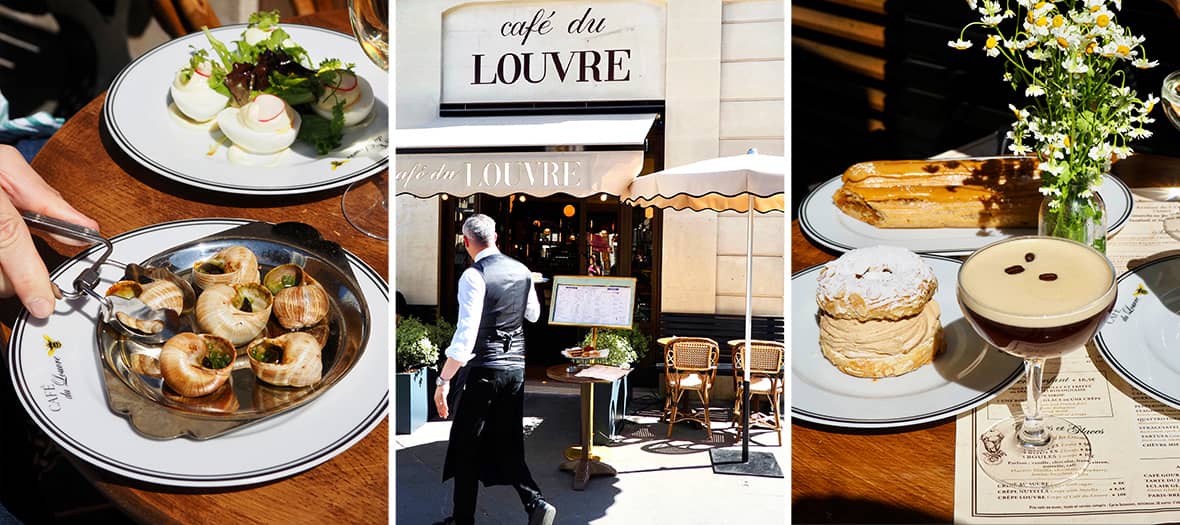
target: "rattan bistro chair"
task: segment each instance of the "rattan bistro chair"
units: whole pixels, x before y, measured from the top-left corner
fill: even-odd
[[[707,431],[708,436],[712,436],[709,412],[709,393],[715,379],[720,350],[717,343],[710,338],[678,337],[667,343],[665,350],[665,360],[668,392],[665,405],[665,413],[669,419],[668,437],[671,437],[674,424],[680,421],[691,420],[703,423]],[[704,409],[703,418],[692,415],[692,411],[686,411],[688,415],[681,414],[678,407],[685,391],[696,391]]]
[[[772,416],[761,418],[758,422],[751,418],[750,425],[761,424],[776,431],[778,438],[778,445],[782,445],[782,429],[779,406],[783,396],[784,384],[783,372],[785,348],[783,342],[752,340],[750,344],[750,383],[751,405],[764,396],[769,400],[772,408]],[[734,376],[736,396],[734,410],[735,420],[740,421],[744,393],[743,389],[745,340],[733,345]],[[740,439],[742,429],[740,425],[735,425]]]

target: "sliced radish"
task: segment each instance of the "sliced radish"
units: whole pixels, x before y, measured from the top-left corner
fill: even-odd
[[[211,73],[211,67],[208,62],[200,62],[195,69],[194,72],[199,75],[206,78],[210,77]]]
[[[353,74],[352,74],[342,72],[337,75],[340,77],[340,84],[334,87],[334,91],[347,92],[351,91],[357,87],[358,83],[357,77]],[[350,78],[351,82],[349,84],[348,82]]]
[[[259,119],[260,122],[269,122],[285,113],[286,105],[282,99],[274,95],[262,94],[257,97],[253,102],[258,109],[256,114],[261,115],[271,115]]]

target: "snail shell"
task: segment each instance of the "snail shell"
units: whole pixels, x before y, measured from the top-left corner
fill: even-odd
[[[179,314],[183,311],[184,295],[180,288],[175,284],[169,281],[163,280],[152,281],[144,284],[134,281],[125,280],[114,283],[106,292],[107,296],[115,295],[126,298],[137,298],[149,307],[159,310],[166,309],[172,310]]]
[[[303,268],[294,264],[285,264],[276,267],[267,273],[262,282],[274,295],[273,312],[280,325],[289,330],[298,330],[317,324],[327,317],[329,306],[328,294],[321,284],[305,272]]]
[[[227,339],[209,334],[197,334],[187,332],[178,334],[166,341],[161,351],[159,361],[160,370],[166,385],[184,397],[198,397],[212,393],[227,381],[233,368],[232,364],[236,356],[236,349]]]
[[[247,351],[251,367],[256,377],[266,383],[279,386],[291,386],[300,387],[312,385],[321,379],[322,371],[321,346],[312,335],[302,332],[291,332],[275,338],[264,338],[251,345]]]
[[[260,276],[257,259],[253,252],[242,246],[230,246],[223,249],[210,258],[195,263],[193,267],[193,282],[204,290],[216,284],[227,284],[260,283]]]
[[[240,408],[240,404],[235,394],[231,384],[227,383],[207,395],[195,398],[182,396],[167,389],[163,391],[163,396],[175,403],[184,405],[188,408],[205,412],[234,413]]]
[[[179,315],[182,311],[184,306],[184,294],[178,285],[166,280],[157,280],[142,284],[136,281],[125,280],[114,283],[106,292],[106,296],[116,296],[129,299],[137,298],[147,306],[156,310],[172,310]],[[122,312],[117,312],[116,316],[123,325],[145,334],[152,334],[159,333],[164,327],[164,323],[158,320],[148,320],[137,318]]]
[[[264,330],[271,312],[272,296],[266,288],[256,283],[247,283],[232,285],[217,284],[205,289],[198,298],[196,308],[196,321],[201,330],[223,337],[233,344],[239,346],[251,341]]]

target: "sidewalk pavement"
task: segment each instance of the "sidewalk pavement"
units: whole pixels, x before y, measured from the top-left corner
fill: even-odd
[[[634,389],[628,420],[616,445],[594,447],[594,452],[618,471],[618,477],[592,477],[584,491],[573,491],[571,473],[558,470],[566,447],[578,442],[580,407],[577,386],[528,381],[525,390],[526,455],[529,468],[547,499],[558,508],[557,523],[564,525],[585,524],[675,523],[679,525],[742,523],[764,525],[784,522],[786,496],[783,478],[713,474],[709,449],[733,446],[735,437],[726,407],[712,406],[712,439],[707,441],[704,429],[694,422],[677,423],[671,440],[667,438],[667,425],[658,419],[664,402],[651,390]],[[396,514],[398,523],[430,524],[451,514],[452,481],[441,482],[442,467],[451,422],[432,420],[411,435],[394,435],[396,479]],[[481,487],[476,517],[479,524],[519,524],[527,520],[515,491],[507,486]],[[752,434],[750,450],[772,452],[781,466],[786,463],[787,448],[778,446],[775,432],[757,428]]]

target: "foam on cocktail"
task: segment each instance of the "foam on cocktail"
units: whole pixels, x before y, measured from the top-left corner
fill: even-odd
[[[1024,237],[990,245],[976,252],[962,266],[959,273],[960,300],[965,307],[994,322],[1011,326],[1036,328],[1061,326],[1089,319],[1110,305],[1116,294],[1113,266],[1102,254],[1080,243],[1053,237]]]

